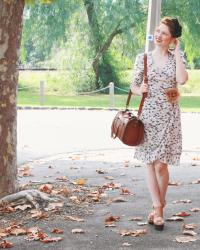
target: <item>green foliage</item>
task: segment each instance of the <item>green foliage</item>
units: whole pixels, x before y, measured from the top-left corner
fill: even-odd
[[[165,15],[178,17],[183,26],[183,33],[182,40],[183,44],[187,57],[188,60],[191,66],[194,66],[195,59],[199,58],[200,56],[199,44],[200,38],[200,1],[198,0],[180,0],[176,1],[172,0],[163,0],[162,5],[163,13],[161,14]]]

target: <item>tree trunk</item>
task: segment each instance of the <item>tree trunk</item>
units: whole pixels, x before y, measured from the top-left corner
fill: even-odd
[[[16,100],[18,76],[18,65],[20,44],[21,38],[24,3],[24,0],[1,0],[0,3],[0,198],[10,193],[17,191],[17,159],[16,155],[17,139],[17,115]]]

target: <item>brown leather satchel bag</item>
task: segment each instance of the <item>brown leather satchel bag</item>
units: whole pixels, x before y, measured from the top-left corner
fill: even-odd
[[[142,109],[144,102],[144,100],[147,95],[147,93],[143,93],[140,103],[139,109],[136,117],[128,108],[132,93],[130,89],[128,96],[126,104],[126,109],[124,110],[119,111],[116,115],[112,123],[111,130],[111,137],[114,138],[118,137],[124,144],[131,146],[136,146],[140,144],[143,140],[144,136],[144,125],[140,119],[139,119]],[[144,82],[148,84],[147,71],[147,55],[145,52],[144,57]]]

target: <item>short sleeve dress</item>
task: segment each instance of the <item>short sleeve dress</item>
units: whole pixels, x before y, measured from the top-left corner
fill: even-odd
[[[134,158],[142,161],[148,164],[154,162],[155,160],[159,160],[164,163],[172,165],[179,165],[182,148],[181,118],[179,103],[170,103],[167,98],[166,93],[166,89],[177,87],[176,78],[176,64],[174,55],[169,52],[168,55],[168,60],[163,68],[155,68],[153,61],[152,52],[147,53],[147,54],[148,74],[147,72],[149,86],[148,95],[145,99],[144,105],[140,117],[144,124],[145,129],[144,140],[142,144],[135,148]],[[144,53],[140,53],[136,58],[134,68],[134,73],[133,80],[131,84],[132,85],[140,86],[143,80],[144,68]]]

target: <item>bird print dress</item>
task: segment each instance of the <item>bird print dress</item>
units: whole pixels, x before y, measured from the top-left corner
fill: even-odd
[[[148,164],[153,163],[156,159],[164,163],[172,165],[179,165],[182,148],[181,116],[179,104],[178,102],[172,103],[169,100],[166,93],[169,89],[177,89],[176,76],[176,64],[174,55],[170,52],[168,52],[168,59],[165,65],[161,68],[156,68],[153,61],[152,52],[147,52],[147,69],[148,83],[148,95],[145,100],[140,118],[143,121],[145,130],[143,143],[135,148],[134,158],[142,161]],[[136,56],[134,68],[134,73],[131,87],[135,85],[140,86],[143,80],[144,70],[144,52]],[[182,58],[185,64],[185,62],[182,54]]]

